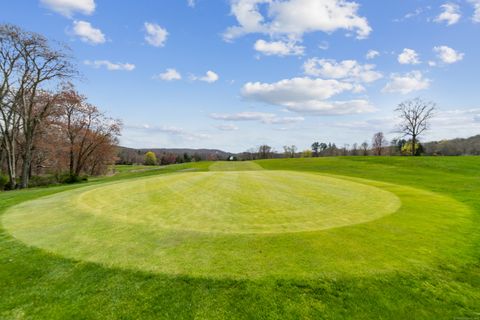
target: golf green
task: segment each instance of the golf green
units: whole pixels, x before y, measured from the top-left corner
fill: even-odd
[[[375,253],[375,245],[361,246],[367,235],[361,233],[349,237],[349,241],[357,242],[358,252],[338,252],[335,243],[343,239],[342,232],[351,226],[368,223],[395,213],[407,203],[410,194],[441,203],[443,208],[460,212],[465,211],[462,206],[445,197],[410,188],[367,180],[290,171],[256,170],[261,168],[254,163],[236,168],[219,162],[210,169],[227,171],[187,172],[170,174],[81,188],[22,203],[9,209],[3,217],[3,226],[14,236],[25,243],[70,258],[101,263],[109,266],[172,274],[182,274],[221,277],[289,276],[308,277],[344,269],[356,274],[355,263],[366,263],[358,260],[359,254],[370,255],[367,270],[395,269],[408,261],[408,244],[402,244],[402,250],[393,254],[402,256],[385,263]]]

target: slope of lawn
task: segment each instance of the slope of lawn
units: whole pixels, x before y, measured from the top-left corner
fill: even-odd
[[[399,158],[347,157],[343,158],[273,160],[242,163],[202,163],[171,166],[160,170],[135,171],[123,167],[119,175],[93,181],[87,184],[0,193],[0,319],[133,318],[179,318],[218,319],[282,318],[447,319],[480,316],[480,158]]]

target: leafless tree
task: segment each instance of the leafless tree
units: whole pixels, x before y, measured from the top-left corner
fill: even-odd
[[[56,96],[48,92],[57,81],[69,78],[76,74],[65,47],[54,48],[44,36],[34,33],[25,31],[13,25],[0,25],[1,57],[1,64],[5,64],[2,71],[8,80],[1,80],[8,83],[7,97],[10,96],[10,108],[15,116],[10,121],[16,126],[21,126],[24,143],[22,150],[22,160],[21,187],[24,188],[28,186],[34,139],[40,124],[48,117],[51,110],[55,104]]]
[[[94,106],[86,102],[86,98],[75,91],[72,86],[67,86],[63,92],[60,99],[59,124],[62,131],[68,140],[69,148],[69,173],[71,178],[75,178],[79,176],[98,149],[105,148],[105,146],[115,145],[117,138],[120,134],[121,122],[107,117]]]
[[[286,158],[295,158],[296,150],[297,152],[297,147],[294,145],[290,145],[292,146],[284,146],[284,153]]]
[[[419,98],[405,101],[398,105],[396,109],[401,120],[399,127],[399,131],[405,135],[411,137],[412,147],[411,155],[416,156],[416,149],[419,136],[429,129],[429,121],[434,115],[436,104],[433,102],[426,102]]]
[[[272,157],[272,147],[271,147],[267,145],[261,145],[258,149],[258,155],[260,159],[267,159]]]
[[[361,144],[361,148],[363,156],[367,156],[368,154],[368,148],[369,146],[367,142],[366,141]]]
[[[375,155],[380,156],[382,155],[383,148],[384,148],[387,143],[387,142],[384,136],[383,132],[377,132],[379,133],[375,133],[372,139],[372,149]]]

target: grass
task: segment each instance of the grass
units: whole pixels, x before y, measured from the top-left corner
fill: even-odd
[[[4,228],[0,233],[0,319],[129,318],[193,318],[206,319],[239,318],[384,318],[388,319],[480,317],[480,283],[480,158],[389,158],[349,157],[317,159],[268,160],[253,163],[215,163],[211,168],[218,171],[206,172],[211,163],[185,164],[152,171],[133,172],[126,169],[119,175],[81,185],[38,189],[0,194],[0,213]],[[400,198],[401,207],[365,220],[353,214],[383,203],[391,203]],[[137,210],[135,214],[128,215],[130,202],[145,201],[162,204],[166,210]],[[328,211],[315,211],[318,202],[333,210],[349,205],[354,206],[340,215],[328,216]],[[95,206],[105,206],[105,210],[96,214],[94,223],[90,214],[77,209],[89,203]],[[343,227],[323,228],[336,219],[346,222]],[[62,215],[58,201],[74,201],[80,199],[78,206],[67,202]],[[270,194],[279,199],[259,206]],[[260,212],[265,215],[249,220],[248,213]],[[184,206],[174,215],[167,214],[176,205]],[[358,199],[342,204],[353,192]],[[364,215],[380,213],[377,209],[363,211]],[[195,211],[196,202],[199,208],[210,208],[207,212]],[[231,215],[229,208],[236,208],[237,215]],[[293,216],[280,210],[286,206]],[[181,188],[191,191],[174,193]],[[268,170],[248,171],[260,167]],[[154,224],[160,219],[163,227]],[[362,195],[362,188],[370,197]],[[288,230],[279,230],[281,224]]]

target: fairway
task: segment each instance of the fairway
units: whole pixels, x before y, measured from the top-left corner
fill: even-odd
[[[100,263],[109,266],[160,273],[194,275],[225,278],[255,278],[267,276],[309,278],[322,274],[344,272],[355,274],[393,270],[410,269],[416,265],[408,262],[413,258],[425,261],[433,259],[452,244],[447,240],[440,247],[428,230],[422,230],[420,241],[411,242],[414,232],[398,238],[398,234],[385,234],[383,243],[370,242],[371,228],[388,227],[397,219],[410,215],[410,222],[424,223],[422,216],[416,217],[408,209],[412,202],[428,201],[423,212],[428,214],[429,219],[446,215],[468,216],[469,211],[459,203],[446,197],[408,187],[340,176],[278,170],[264,170],[256,163],[224,163],[218,162],[209,167],[209,172],[182,172],[82,188],[22,203],[9,209],[3,217],[3,225],[13,236],[23,242],[69,258]],[[421,258],[417,250],[431,250],[433,254]],[[386,257],[381,253],[392,246],[397,248]],[[359,257],[368,256],[368,260]]]
[[[135,319],[243,319],[247,318],[368,319],[452,319],[456,317],[477,317],[480,298],[478,257],[480,234],[478,191],[480,187],[478,158],[409,158],[355,157],[347,158],[272,160],[249,162],[202,162],[162,167],[157,170],[132,166],[118,167],[119,174],[83,184],[4,193],[0,194],[1,229],[0,238],[0,319],[69,319],[80,318]]]

